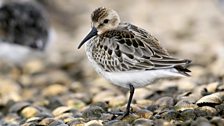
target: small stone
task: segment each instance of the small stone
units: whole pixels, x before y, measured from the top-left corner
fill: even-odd
[[[38,109],[34,107],[30,106],[27,107],[26,106],[23,110],[22,108],[21,115],[26,118],[30,118],[35,116],[39,114],[40,113]]]
[[[120,120],[112,120],[107,122],[103,125],[108,126],[130,126],[128,123]]]
[[[9,112],[12,113],[18,113],[24,108],[30,105],[30,103],[26,102],[18,102],[13,105],[12,106],[11,108],[10,106]]]
[[[116,93],[111,91],[112,90],[105,90],[107,91],[103,91],[97,94],[93,97],[93,102],[103,102],[101,101],[109,102],[109,106],[115,107],[118,106],[125,104],[126,100],[125,96],[121,95],[117,95]]]
[[[104,111],[101,107],[97,106],[90,106],[90,107],[83,111],[83,117],[88,119],[92,119],[91,120],[102,118],[101,117]]]
[[[221,104],[223,100],[224,94],[224,92],[219,92],[215,93],[212,94],[208,95],[207,95],[198,100],[196,103],[198,106],[213,106]]]
[[[64,106],[64,104],[61,98],[60,98],[56,96],[51,96],[53,97],[48,97],[47,99],[48,103],[47,108],[53,110],[59,107]]]
[[[208,116],[208,113],[207,112],[202,110],[198,108],[197,108],[194,110],[197,117],[204,117]]]
[[[87,126],[103,126],[102,121],[103,120],[92,120],[88,122],[84,125]]]
[[[215,107],[218,113],[221,113],[219,114],[224,115],[224,103],[223,103],[219,105],[216,105]]]
[[[172,126],[171,122],[172,123],[170,120],[169,122],[165,120],[161,119],[158,119],[154,121],[154,126]]]
[[[153,116],[153,112],[149,111],[150,110],[145,110],[141,109],[141,110],[135,112],[135,114],[139,116],[140,118],[144,118],[148,119],[152,117]]]
[[[20,126],[29,126],[38,125],[38,124],[33,122],[31,123],[32,122],[26,123],[25,123]]]
[[[24,86],[30,86],[32,83],[31,75],[22,75],[19,79],[20,83]]]
[[[179,115],[180,114],[176,111],[172,110],[167,110],[169,111],[164,112],[161,116],[167,120],[170,120],[168,121],[172,120],[176,120]]]
[[[217,89],[219,85],[219,82],[212,82],[214,83],[209,83],[206,87],[206,88],[209,93],[213,93],[216,92]]]
[[[29,61],[25,63],[24,68],[24,72],[28,74],[32,74],[40,72],[45,70],[45,67],[42,61],[37,59],[31,59],[33,60],[29,60]]]
[[[63,122],[64,121],[59,120],[55,120],[48,125],[49,126],[69,126]]]
[[[202,117],[198,117],[191,125],[192,126],[212,126],[206,118]]]
[[[20,117],[16,114],[8,114],[7,116],[3,118],[4,122],[7,124],[15,125],[15,126],[19,125],[21,118],[22,117]]]
[[[142,118],[138,118],[140,119],[136,119],[133,123],[133,126],[153,126],[153,121],[148,119]]]
[[[104,113],[102,114],[100,119],[103,120],[111,120],[113,117],[114,119],[114,115],[109,113]]]
[[[180,100],[182,101],[177,102],[175,106],[175,110],[179,111],[183,111],[187,109],[194,109],[198,107],[197,105],[191,103],[191,102],[184,100]]]
[[[72,116],[66,116],[68,117],[60,118],[63,122],[67,124],[67,123],[72,122],[75,118]]]
[[[177,96],[176,99],[178,101],[182,100],[188,97],[190,97],[188,96],[192,94],[192,92],[190,91],[186,91],[188,92],[184,92]]]
[[[62,107],[59,107],[54,110],[53,110],[52,114],[55,116],[58,116],[64,113],[68,112],[72,110],[71,107],[64,106],[60,106]]]
[[[39,125],[48,125],[56,120],[53,118],[45,118],[43,119],[39,122]]]
[[[224,119],[220,117],[213,117],[210,122],[212,124],[216,126],[223,126],[224,122]]]
[[[44,118],[40,117],[32,117],[26,120],[27,123],[37,122],[36,123],[42,120]]]
[[[137,115],[133,114],[129,114],[129,115],[123,118],[122,121],[126,122],[131,124],[132,123],[137,119],[139,118]],[[121,117],[122,117],[122,116],[121,115]],[[119,117],[118,116],[118,118],[119,118]]]
[[[70,126],[85,126],[85,122],[84,124],[85,120],[82,118],[74,118],[73,120],[65,124],[68,124]]]
[[[73,114],[71,113],[64,113],[62,114],[61,114],[55,117],[56,120],[65,120],[71,118],[73,118]]]
[[[107,111],[109,106],[109,102],[98,102],[91,104],[94,106],[98,106],[102,108],[106,111]]]
[[[180,119],[184,121],[189,120],[194,120],[196,117],[195,111],[191,109],[187,109],[183,111],[180,113]]]
[[[205,106],[197,108],[202,111],[204,111],[208,114],[206,115],[213,116],[214,116],[218,113],[216,109],[212,107],[208,106]]]
[[[64,86],[59,84],[54,84],[52,85],[51,85],[47,87],[43,90],[43,95],[46,96],[53,96],[57,95],[62,94],[68,91],[67,87]]]
[[[171,97],[161,97],[163,98],[159,98],[155,103],[157,105],[167,107],[172,107],[174,104],[174,99]]]
[[[147,111],[148,110],[154,113],[159,107],[158,105],[151,105],[147,107]]]
[[[0,105],[5,105],[8,101],[12,100],[14,101],[18,101],[22,99],[20,95],[19,94],[21,90],[21,88],[18,83],[15,82],[11,80],[0,77],[0,95],[1,93],[0,101]]]
[[[81,109],[85,107],[86,106],[85,103],[80,100],[76,99],[69,99],[66,103],[67,106],[75,109]]]
[[[136,112],[141,110],[141,109],[138,105],[134,104],[131,104],[131,112],[135,113]],[[118,108],[119,110],[117,111],[121,111],[125,112],[127,107],[127,104],[119,107]]]

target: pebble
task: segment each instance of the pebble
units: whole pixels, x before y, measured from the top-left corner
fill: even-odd
[[[69,126],[85,126],[85,122],[83,118],[74,118],[73,120],[67,123]]]
[[[45,69],[45,67],[42,61],[38,59],[32,59],[30,60],[24,64],[23,69],[24,67],[24,72],[27,74],[32,74],[44,71]]]
[[[42,119],[39,123],[39,125],[48,125],[55,121],[55,119],[53,118],[46,118]]]
[[[198,109],[206,112],[208,114],[206,115],[213,116],[214,116],[219,113],[217,111],[215,108],[208,106],[201,106],[203,107],[199,107]]]
[[[191,125],[194,126],[212,126],[206,118],[202,117],[198,117],[194,122],[193,121]]]
[[[180,120],[186,121],[187,120],[193,120],[197,117],[195,111],[192,109],[187,109],[183,111],[180,113]]]
[[[172,110],[169,110],[165,112],[160,115],[167,120],[170,120],[168,121],[172,120],[176,120],[177,118],[180,114],[176,111]]]
[[[140,117],[143,118],[149,119],[150,118],[153,116],[153,112],[152,112],[148,110],[144,110],[143,109],[136,111],[135,114]]]
[[[55,84],[51,85],[47,87],[43,90],[43,95],[46,96],[53,96],[62,94],[68,91],[67,87],[64,86],[59,84]]]
[[[92,120],[96,119],[100,119],[102,114],[104,113],[104,112],[103,108],[102,108],[98,106],[90,106],[90,107],[84,110],[82,115],[83,115],[84,118],[87,118]]]
[[[57,107],[54,111],[53,109],[52,113],[54,116],[58,116],[64,113],[70,112],[71,109],[72,111],[71,107],[63,106],[59,106],[61,107]]]
[[[22,99],[20,95],[19,95],[21,88],[18,84],[18,83],[15,82],[6,78],[2,78],[0,75],[0,95],[1,93],[0,101],[0,105],[4,105],[5,104],[9,101],[11,100],[16,101],[20,101]]]
[[[102,101],[109,102],[109,106],[114,107],[122,105],[126,103],[126,99],[125,96],[116,94],[116,93],[109,90],[104,90],[106,91],[102,91],[95,95],[94,99],[93,97],[93,102],[100,102]]]
[[[160,99],[156,100],[155,104],[159,106],[168,107],[172,107],[174,104],[174,99],[171,97],[161,97]]]
[[[30,106],[23,108],[21,112],[21,115],[26,118],[29,118],[34,117],[40,113],[40,112],[37,108]]]
[[[153,121],[148,119],[142,118],[138,118],[140,119],[136,119],[133,123],[133,126],[153,126]]]
[[[224,119],[220,117],[213,117],[210,121],[211,124],[217,126],[223,126],[224,122]]]
[[[119,120],[112,120],[107,122],[103,125],[108,126],[129,126],[131,125],[126,122]]]
[[[85,122],[85,126],[103,126],[102,121],[103,120],[92,120],[86,123]]]
[[[18,113],[24,108],[30,105],[30,103],[26,102],[16,102],[18,103],[13,103],[13,105],[9,108],[9,112],[12,113]]]
[[[196,104],[192,104],[191,102],[184,100],[180,100],[182,101],[177,102],[174,108],[178,111],[182,111],[188,109],[194,109],[198,107]]]
[[[83,101],[76,99],[69,99],[68,101],[67,99],[66,105],[69,107],[76,109],[81,109],[85,107],[86,105]]]
[[[198,100],[196,103],[198,106],[212,106],[217,105],[222,103],[224,95],[224,92],[219,92],[215,93],[212,94],[208,95],[207,95]]]

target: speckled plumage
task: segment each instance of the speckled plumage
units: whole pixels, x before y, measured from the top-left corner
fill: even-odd
[[[187,72],[191,72],[185,67],[192,61],[184,59],[178,59],[170,56],[166,50],[160,46],[159,41],[154,37],[143,29],[131,24],[127,23],[121,23],[118,14],[114,10],[102,7],[100,7],[93,12],[91,17],[92,21],[92,29],[89,34],[85,37],[78,47],[79,49],[86,42],[86,53],[89,60],[96,71],[106,79],[116,85],[126,88],[130,88],[130,94],[126,110],[122,118],[130,114],[130,106],[133,96],[135,88],[145,86],[152,83],[152,82],[162,78],[174,77],[183,76],[190,76]]]
[[[97,8],[94,12],[96,13],[92,13],[91,18],[91,20],[96,22],[100,20],[99,19],[103,18],[101,17],[106,17],[108,15],[107,10],[106,8]]]
[[[94,36],[91,40],[86,43],[86,50],[88,58],[93,65],[97,72],[105,78],[115,84],[124,87],[129,88],[128,84],[132,83],[136,87],[141,87],[147,85],[156,80],[160,78],[164,78],[176,76],[186,76],[190,75],[186,72],[191,72],[185,67],[192,61],[185,59],[178,59],[170,56],[166,50],[160,46],[159,41],[145,30],[129,23],[121,23],[118,16],[115,11],[102,7],[95,10],[92,14],[92,18],[93,26],[96,27],[97,31],[102,31]],[[116,20],[116,18],[118,23],[113,25],[109,24]],[[104,23],[105,19],[109,20],[109,23]],[[161,74],[157,76],[154,76],[154,73]],[[148,74],[145,76],[140,73]],[[126,77],[125,72],[127,75]]]
[[[126,23],[121,23],[117,29],[111,30],[106,32],[101,35],[95,37],[92,41],[95,43],[92,52],[94,60],[106,71],[109,72],[130,71],[137,70],[150,70],[170,68],[174,67],[176,65],[183,65],[190,62],[187,60],[181,60],[171,57],[167,52],[167,51],[160,46],[157,39],[152,36],[142,29],[136,27],[136,26]]]

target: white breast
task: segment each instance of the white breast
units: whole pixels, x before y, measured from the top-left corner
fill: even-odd
[[[185,75],[182,75],[176,70],[174,68],[170,69],[152,70],[142,71],[134,71],[116,72],[107,72],[98,65],[93,58],[92,55],[93,42],[90,39],[90,41],[86,43],[86,53],[89,60],[91,64],[98,73],[102,76],[109,81],[114,84],[125,88],[129,88],[129,84],[131,84],[135,87],[143,87],[150,84],[154,81],[158,79],[172,77],[182,77]]]
[[[114,84],[127,88],[129,88],[129,84],[131,84],[135,87],[143,87],[150,84],[154,81],[159,79],[173,77],[182,77],[184,76],[180,74],[174,69],[163,69],[161,70],[156,70],[138,71],[134,71],[116,72],[104,72],[103,75],[105,78]]]

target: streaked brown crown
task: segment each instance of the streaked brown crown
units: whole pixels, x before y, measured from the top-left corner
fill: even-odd
[[[98,19],[103,19],[101,18],[108,16],[108,15],[107,11],[108,13],[108,9],[104,7],[100,7],[95,10],[93,12],[91,16],[92,21],[97,22],[100,20]]]

